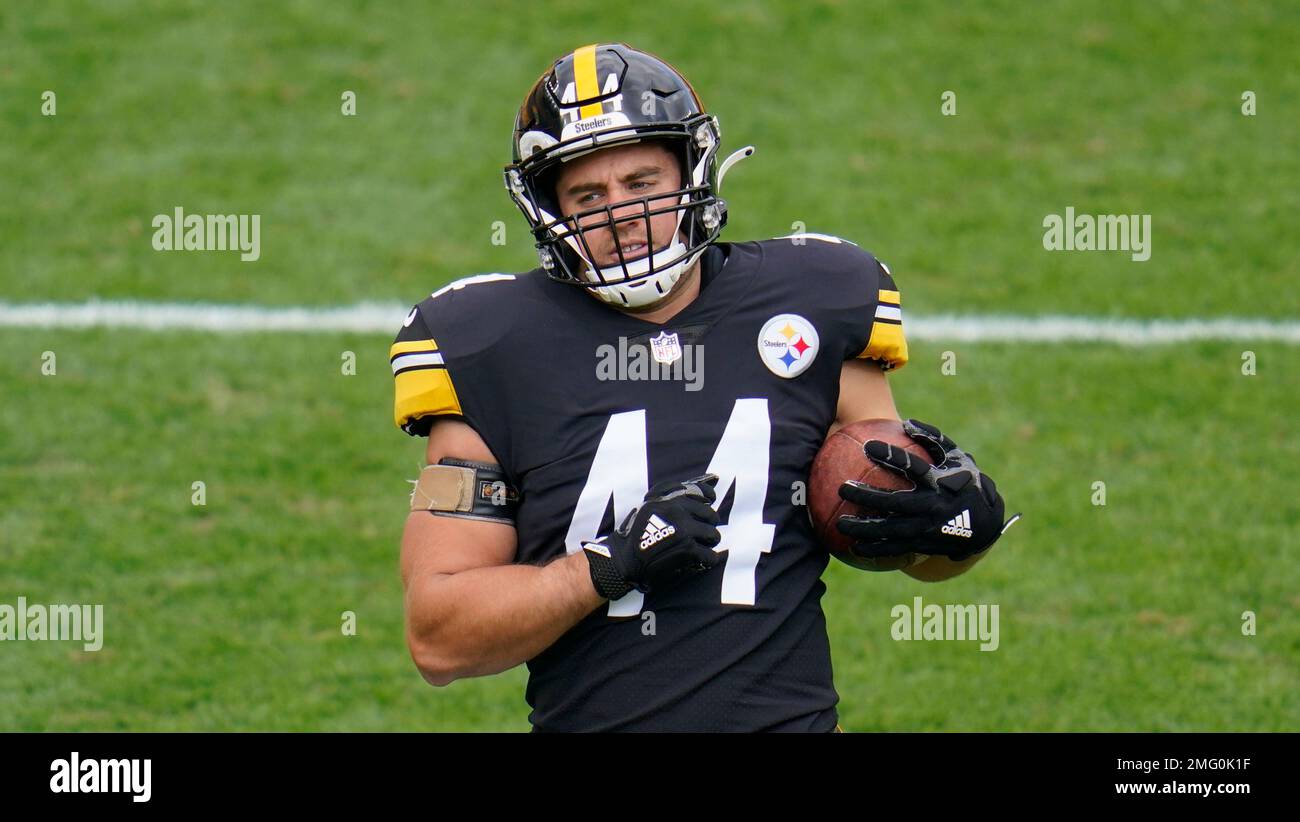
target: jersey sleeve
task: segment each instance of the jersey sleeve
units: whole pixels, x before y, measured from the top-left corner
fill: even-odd
[[[426,318],[425,303],[413,307],[390,349],[390,359],[395,385],[394,414],[395,424],[411,436],[427,436],[436,417],[463,418],[464,414],[448,365]]]
[[[856,358],[877,361],[884,370],[897,369],[908,362],[908,348],[903,325],[900,292],[887,266],[867,254],[870,267],[874,267],[876,276],[868,276],[867,289],[876,291],[875,295],[869,295],[868,304],[875,303],[870,317],[864,319],[867,326],[867,341]]]
[[[805,242],[802,258],[815,283],[815,298],[836,343],[836,353],[845,360],[865,359],[877,362],[884,371],[899,368],[908,362],[908,348],[904,330],[899,290],[889,269],[872,254],[849,240],[822,234],[799,235]]]

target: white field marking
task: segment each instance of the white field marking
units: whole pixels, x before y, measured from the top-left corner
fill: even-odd
[[[82,303],[0,303],[0,328],[116,328],[153,331],[186,330],[226,333],[258,332],[319,333],[395,333],[410,310],[410,304],[369,302],[337,307],[277,307],[257,305],[112,301],[90,301]],[[1139,346],[1177,343],[1194,340],[1252,341],[1300,344],[1300,320],[1277,320],[1242,317],[1223,317],[1208,319],[1132,319],[1053,315],[917,315],[909,312],[904,322],[908,339],[923,341],[1054,343],[1099,342]]]
[[[245,304],[172,303],[92,300],[84,303],[0,303],[0,327],[63,328],[115,328],[152,331],[189,330],[221,333],[274,332],[302,333],[323,332],[396,333],[411,308],[409,304],[387,303],[365,303],[336,307],[279,307]]]
[[[938,315],[918,316],[911,314],[904,322],[905,333],[909,339],[975,342],[1028,342],[1032,343],[1097,342],[1137,346],[1168,344],[1197,340],[1278,342],[1300,345],[1300,319],[1277,320],[1243,317],[1222,317],[1206,319],[1132,319],[1055,315],[1028,316],[1008,315]]]

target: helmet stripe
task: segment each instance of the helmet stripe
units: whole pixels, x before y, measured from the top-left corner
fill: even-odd
[[[573,69],[576,86],[576,96],[579,101],[594,98],[600,94],[596,68],[596,45],[592,44],[577,49],[573,56]],[[581,106],[579,114],[581,120],[603,114],[603,106],[600,101]]]

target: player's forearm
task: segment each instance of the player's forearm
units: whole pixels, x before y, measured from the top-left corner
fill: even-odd
[[[434,685],[444,685],[455,679],[501,672],[533,658],[605,601],[595,593],[585,556],[575,553],[543,566],[511,565],[484,567],[412,583],[407,596],[407,633],[412,654],[424,677]]]

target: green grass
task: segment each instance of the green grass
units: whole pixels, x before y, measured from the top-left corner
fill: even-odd
[[[420,449],[391,425],[383,338],[239,337],[103,333],[59,334],[57,342],[24,332],[4,331],[3,384],[14,390],[4,408],[1,485],[19,492],[26,505],[6,508],[0,523],[6,536],[5,603],[24,593],[29,602],[103,602],[108,637],[104,650],[86,654],[70,643],[5,643],[0,679],[0,728],[387,728],[526,727],[517,674],[476,685],[473,696],[433,699],[406,655],[401,627],[402,600],[395,559],[409,477],[416,475]],[[57,376],[41,376],[35,365],[47,345],[58,354]],[[340,354],[355,350],[362,362],[357,377],[341,374]],[[347,610],[357,614],[357,636],[343,636],[340,616]],[[206,505],[191,505],[193,482],[205,482]]]
[[[657,4],[365,3],[322,9],[316,3],[136,3],[9,4],[0,13],[0,167],[8,196],[0,199],[0,266],[8,299],[136,297],[327,304],[391,296],[410,301],[434,284],[469,273],[532,267],[531,242],[499,182],[516,106],[548,61],[586,41],[621,38],[662,53],[681,68],[720,117],[729,147],[755,143],[760,151],[731,176],[732,237],[785,235],[795,221],[869,246],[894,267],[912,309],[1057,311],[1138,316],[1216,314],[1294,316],[1300,308],[1292,215],[1300,209],[1299,158],[1300,80],[1291,55],[1300,30],[1300,8],[1292,4],[1107,3],[979,4],[917,3]],[[180,205],[193,212],[257,213],[263,216],[263,260],[243,265],[230,255],[158,254],[149,245],[151,217]],[[1042,218],[1072,205],[1080,212],[1152,214],[1153,258],[1138,264],[1123,254],[1062,254],[1042,250]],[[340,116],[340,95],[346,88],[358,94],[358,117]],[[1242,117],[1240,95],[1247,88],[1258,94],[1259,115]],[[58,116],[39,117],[40,93],[58,93]],[[958,116],[940,116],[940,94],[957,92]],[[491,245],[493,221],[508,226],[506,246]]]
[[[21,494],[0,520],[7,543],[5,601],[105,603],[108,643],[98,654],[57,643],[6,644],[0,675],[0,728],[424,729],[523,728],[522,670],[433,692],[418,677],[403,648],[396,552],[407,480],[415,474],[420,447],[389,428],[384,339],[326,335],[209,337],[186,334],[61,332],[56,340],[10,330],[0,333],[0,380],[14,391],[3,407],[2,485]],[[965,577],[936,586],[832,565],[827,606],[847,728],[1254,729],[1300,727],[1288,683],[1300,648],[1296,527],[1300,505],[1275,470],[1300,462],[1300,442],[1283,427],[1259,428],[1260,409],[1281,408],[1300,394],[1297,377],[1274,369],[1293,353],[1284,347],[1259,346],[1260,375],[1241,376],[1236,345],[1151,349],[1140,354],[1113,347],[960,346],[957,376],[940,375],[938,346],[917,345],[914,363],[893,378],[903,413],[942,420],[948,407],[984,409],[958,423],[962,441],[996,472],[1010,504],[1028,514],[984,564]],[[928,601],[999,603],[1003,647],[991,654],[964,643],[894,643],[889,608],[919,593]],[[343,350],[358,353],[358,375],[343,376],[337,363]],[[58,353],[58,375],[39,375],[40,351]],[[1259,635],[1240,635],[1243,610],[1258,612]],[[340,614],[356,612],[358,636],[342,636]],[[1107,483],[1107,506],[1092,506],[1092,482]],[[193,481],[206,483],[206,506],[191,505]],[[1211,412],[1187,421],[1172,409],[1200,407]],[[1130,391],[1114,392],[1114,375],[1123,374]]]
[[[521,220],[499,185],[516,104],[549,60],[587,41],[623,38],[678,64],[722,121],[726,145],[760,148],[728,178],[732,240],[789,233],[794,222],[859,241],[892,265],[910,312],[1072,313],[1137,317],[1298,316],[1300,75],[1293,70],[1300,12],[1293,4],[1023,3],[599,4],[23,3],[0,6],[0,302],[116,298],[325,305],[364,300],[412,301],[458,275],[531,268],[534,258]],[[103,602],[109,637],[98,654],[67,643],[0,643],[0,729],[527,729],[522,669],[433,691],[417,675],[403,647],[396,547],[420,446],[392,428],[385,335],[205,335],[0,329],[0,602]],[[1300,730],[1294,678],[1300,658],[1300,510],[1290,478],[1299,461],[1297,349],[1251,342],[1160,347],[913,344],[913,363],[892,377],[901,412],[939,423],[979,457],[1024,519],[975,572],[938,586],[831,564],[827,605],[846,729]],[[152,251],[150,219],[178,205],[189,211],[262,214],[262,259]],[[892,642],[889,609],[920,594],[929,602],[999,603],[1002,648],[983,654],[970,643]],[[1153,258],[1043,251],[1041,220],[1072,205],[1080,212],[1152,214]],[[339,115],[342,90],[357,91],[358,117]],[[1241,350],[1257,351],[1258,376],[1240,375]],[[940,352],[958,352],[958,376],[940,375]],[[57,91],[58,116],[39,116],[43,90]],[[957,92],[958,116],[940,117],[940,93]],[[1258,117],[1240,115],[1243,90],[1258,93]],[[1242,611],[1258,613],[1258,636],[1241,636]],[[342,351],[358,353],[358,375],[340,374]],[[58,376],[40,375],[44,350],[57,352]],[[190,505],[192,482],[206,482],[207,506]],[[342,612],[357,613],[358,635],[341,635]],[[1107,506],[1091,505],[1093,481],[1107,483]],[[506,246],[490,243],[495,220],[509,226]]]

